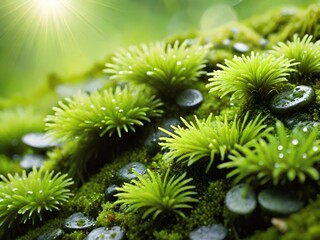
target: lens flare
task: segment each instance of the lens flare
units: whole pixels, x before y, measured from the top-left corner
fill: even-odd
[[[57,0],[35,0],[35,4],[37,4],[41,10],[45,11],[49,11],[54,10],[52,11],[59,10],[63,5],[63,1]]]
[[[88,41],[93,38],[97,39],[101,42],[109,38],[107,32],[100,29],[103,22],[107,22],[111,25],[108,14],[104,14],[102,19],[101,11],[110,12],[119,8],[118,3],[113,0],[5,0],[0,0],[0,47],[1,51],[0,58],[0,74],[6,71],[5,69],[13,69],[13,72],[22,74],[18,77],[24,77],[26,72],[33,78],[39,79],[44,72],[71,72],[76,64],[88,64],[87,54],[89,50]],[[100,11],[100,15],[94,14],[94,10]],[[87,47],[83,47],[85,41]],[[6,74],[11,77],[14,74]],[[5,44],[6,48],[1,46]],[[17,78],[17,74],[13,77]]]

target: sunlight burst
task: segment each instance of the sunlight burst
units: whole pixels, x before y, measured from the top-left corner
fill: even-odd
[[[36,11],[37,10],[42,15],[49,16],[57,14],[60,14],[65,10],[66,6],[66,1],[60,0],[34,0],[33,3]]]

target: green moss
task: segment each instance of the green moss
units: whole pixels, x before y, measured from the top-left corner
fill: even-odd
[[[116,129],[115,136],[104,135],[101,125],[95,125],[92,132],[81,129],[74,134],[65,135],[86,121],[86,117],[68,126],[58,123],[59,138],[66,140],[62,145],[47,152],[48,158],[42,170],[53,170],[68,173],[77,183],[73,189],[74,195],[68,203],[63,206],[60,213],[46,216],[48,221],[39,222],[35,226],[27,225],[21,232],[12,234],[21,234],[20,240],[30,240],[54,228],[63,228],[63,221],[74,212],[83,212],[87,215],[96,218],[96,226],[110,227],[118,225],[125,229],[127,239],[163,239],[174,240],[187,239],[190,232],[198,227],[215,223],[222,223],[228,230],[228,239],[246,238],[257,239],[319,239],[320,199],[314,200],[319,182],[305,181],[303,186],[311,191],[307,191],[310,201],[304,210],[283,219],[285,229],[270,225],[271,216],[259,211],[245,217],[239,217],[229,212],[224,206],[224,200],[227,190],[231,188],[233,179],[226,179],[227,169],[216,169],[221,157],[212,164],[212,168],[205,174],[206,164],[182,165],[174,158],[169,161],[163,157],[169,149],[163,148],[153,156],[149,156],[144,145],[145,140],[166,118],[183,117],[188,122],[194,120],[194,115],[199,119],[207,119],[210,113],[219,120],[233,120],[236,114],[241,120],[249,110],[250,120],[259,115],[268,117],[264,123],[270,128],[279,118],[288,128],[303,127],[309,122],[319,121],[320,89],[318,74],[306,74],[307,78],[291,83],[285,80],[275,87],[259,93],[259,101],[248,102],[234,99],[230,102],[230,94],[239,90],[239,86],[235,86],[231,93],[227,94],[235,81],[230,81],[230,85],[225,87],[226,97],[221,99],[221,94],[217,90],[209,94],[206,86],[209,77],[207,73],[213,72],[230,63],[235,55],[240,59],[241,52],[236,50],[233,45],[238,42],[246,44],[250,49],[242,54],[247,59],[251,51],[258,55],[262,54],[280,41],[291,41],[294,33],[298,33],[301,40],[305,34],[315,35],[312,41],[318,40],[320,35],[319,29],[320,5],[312,5],[304,9],[277,9],[239,23],[231,23],[215,29],[211,32],[202,33],[194,31],[175,35],[166,39],[159,45],[143,44],[133,50],[139,50],[147,60],[148,56],[142,48],[150,47],[163,52],[174,50],[186,59],[185,51],[196,50],[194,43],[206,46],[195,68],[190,70],[188,76],[183,75],[183,69],[176,67],[175,56],[168,54],[171,59],[164,67],[164,77],[157,73],[155,79],[149,78],[150,82],[144,81],[145,74],[150,70],[144,60],[139,62],[137,79],[132,79],[130,74],[126,75],[128,83],[123,83],[121,70],[136,62],[135,58],[128,62],[126,56],[119,55],[124,66],[118,68],[113,54],[106,57],[112,72],[117,75],[116,80],[107,79],[103,72],[104,63],[97,63],[89,70],[76,76],[62,77],[53,74],[49,75],[47,81],[28,96],[15,97],[0,100],[0,123],[5,127],[0,130],[0,173],[16,172],[17,162],[11,162],[12,155],[34,151],[21,143],[21,137],[26,133],[33,131],[43,131],[43,116],[54,113],[51,109],[61,98],[55,89],[63,84],[73,89],[86,84],[95,79],[102,79],[101,91],[139,82],[149,86],[163,98],[163,115],[143,125],[134,133],[118,134],[125,132]],[[192,178],[199,197],[199,203],[192,203],[192,209],[183,209],[186,218],[164,213],[156,222],[147,216],[144,220],[139,214],[127,213],[124,208],[107,199],[105,195],[106,188],[114,183],[120,186],[124,183],[118,179],[116,172],[126,164],[133,161],[142,163],[152,171],[162,174],[169,169],[172,174],[178,176],[185,172]],[[316,101],[302,113],[295,113],[290,116],[279,117],[272,113],[269,100],[278,92],[282,92],[295,87],[299,83],[308,83],[314,88],[317,96]],[[176,93],[188,87],[194,88],[201,91],[204,101],[197,109],[180,109],[175,102]],[[63,240],[83,239],[88,235],[88,231],[74,231],[64,235]],[[248,81],[242,87],[247,100],[254,97],[257,89],[247,89]],[[248,72],[239,67],[230,71],[244,77]],[[159,57],[155,51],[150,62],[157,67]],[[258,76],[255,64],[248,68],[254,76]],[[171,85],[171,79],[176,77],[177,72],[181,73],[178,81]],[[94,94],[80,96],[77,101],[81,98],[92,99]],[[151,95],[139,92],[142,99]],[[79,134],[85,137],[80,140],[73,139]],[[293,74],[288,72],[284,77],[289,79]],[[86,111],[91,114],[91,101]],[[176,42],[185,42],[181,49]],[[313,166],[319,170],[319,162]],[[92,105],[101,106],[93,100]],[[75,113],[74,120],[80,117]],[[272,65],[274,59],[266,65]],[[106,120],[101,117],[100,123]],[[184,77],[190,80],[185,82]]]
[[[37,237],[46,232],[54,229],[61,228],[62,228],[64,223],[65,219],[60,217],[56,217],[56,218],[50,220],[46,222],[46,224],[41,225],[43,226],[35,227],[32,229],[26,234],[17,238],[17,240],[32,240],[37,239]]]
[[[286,240],[301,239],[305,239],[310,240],[319,239],[319,233],[320,211],[320,196],[314,201],[309,204],[309,205],[299,212],[292,215],[284,220],[285,225],[285,229],[280,229],[276,226],[270,228],[266,231],[257,233],[249,239],[273,239]],[[269,238],[272,236],[274,238]]]
[[[33,132],[44,132],[44,125],[43,118],[44,116],[36,112],[33,107],[26,107],[28,108],[19,107],[5,109],[0,111],[0,125],[2,126],[0,129],[0,153],[5,154],[8,156],[12,156],[15,154],[21,154],[27,151],[27,146],[22,142],[22,138],[25,134]]]

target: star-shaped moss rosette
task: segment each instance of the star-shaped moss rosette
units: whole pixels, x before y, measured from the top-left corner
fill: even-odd
[[[256,53],[252,52],[250,56],[236,56],[231,60],[225,59],[225,65],[217,64],[220,69],[207,74],[212,77],[209,79],[209,83],[205,86],[210,89],[209,92],[217,92],[220,94],[221,98],[231,93],[231,100],[236,99],[248,102],[259,102],[266,98],[269,94],[278,89],[281,84],[288,81],[289,74],[295,70],[293,60],[289,60],[283,57],[276,57],[272,55],[264,53]]]
[[[211,115],[205,120],[199,120],[195,115],[195,123],[193,122],[188,123],[185,119],[181,118],[186,127],[186,128],[179,126],[172,126],[174,133],[161,128],[162,131],[169,135],[169,137],[161,137],[160,145],[168,151],[164,155],[165,159],[185,162],[189,166],[203,159],[208,159],[209,162],[205,171],[208,172],[212,165],[215,157],[219,156],[221,160],[224,160],[228,153],[239,145],[244,146],[251,146],[253,142],[260,138],[264,137],[273,129],[262,123],[265,119],[258,115],[255,119],[248,121],[249,114],[247,113],[243,119],[239,119],[236,115],[231,123],[225,118],[224,122],[218,119],[213,120]]]
[[[268,134],[267,138],[255,141],[252,147],[250,148],[246,146],[237,146],[237,151],[233,151],[228,157],[230,161],[222,163],[217,167],[222,168],[232,168],[231,172],[226,177],[235,177],[235,182],[239,182],[245,179],[257,180],[262,185],[271,181],[274,185],[283,184],[295,181],[302,183],[308,179],[316,181],[319,180],[319,170],[316,166],[320,161],[320,141],[318,138],[318,129],[314,128],[310,131],[304,131],[300,129],[294,129],[291,134],[287,134],[285,127],[279,120],[276,124],[276,135]]]
[[[42,221],[42,216],[45,212],[57,210],[73,195],[68,188],[74,182],[69,178],[67,178],[67,174],[60,175],[61,173],[54,174],[54,171],[48,172],[49,171],[43,172],[34,168],[28,175],[24,170],[21,175],[17,174],[13,175],[8,173],[7,177],[1,175],[2,182],[0,186],[0,229],[5,230],[15,224],[26,223],[30,220],[33,224],[37,221]]]
[[[176,213],[182,217],[186,217],[182,209],[192,208],[191,203],[199,201],[192,196],[198,193],[192,190],[196,187],[188,184],[192,181],[192,178],[185,179],[186,172],[179,176],[173,176],[169,178],[169,169],[163,177],[160,173],[155,173],[148,169],[147,170],[147,174],[141,175],[136,172],[137,179],[132,180],[131,183],[126,183],[121,187],[116,188],[120,192],[115,195],[119,198],[116,202],[116,204],[121,204],[127,206],[126,212],[131,212],[143,211],[142,219],[147,218],[150,214],[154,220],[160,215],[168,213]]]
[[[293,60],[293,62],[298,63],[294,67],[297,71],[296,81],[300,81],[303,80],[298,77],[305,76],[310,76],[314,74],[320,74],[320,41],[312,42],[312,35],[305,35],[301,40],[297,33],[295,34],[292,41],[283,42],[279,42],[270,52],[273,56],[279,57],[283,56],[284,57]]]
[[[124,132],[135,131],[136,126],[143,126],[145,122],[150,122],[152,117],[159,117],[164,112],[160,109],[162,103],[147,91],[125,87],[123,88],[117,87],[114,89],[110,89],[99,92],[97,91],[89,95],[81,92],[71,98],[67,98],[63,101],[59,101],[59,107],[53,107],[55,113],[46,117],[46,126],[49,136],[56,140],[63,142],[80,138],[85,140],[91,134],[103,137],[106,133],[110,136],[116,133],[120,138]]]
[[[197,81],[200,76],[205,73],[203,70],[206,61],[205,59],[210,45],[203,46],[196,44],[191,45],[186,41],[182,42],[176,41],[173,45],[162,42],[158,42],[149,44],[143,44],[139,46],[132,46],[127,49],[122,49],[113,56],[111,64],[107,62],[105,72],[111,75],[111,78],[129,82],[135,84],[148,86],[155,90],[158,96],[165,98],[169,97],[174,93],[189,85],[195,81]]]

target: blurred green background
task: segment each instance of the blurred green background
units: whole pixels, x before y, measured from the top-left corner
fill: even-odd
[[[234,20],[241,20],[264,12],[271,8],[281,6],[287,7],[294,6],[304,7],[310,4],[320,2],[313,0],[293,0],[289,1],[279,0],[260,1],[254,0],[220,0],[0,0],[0,97],[5,97],[27,93],[36,85],[45,80],[48,73],[55,73],[65,77],[82,73],[89,69],[94,62],[101,61],[110,53],[121,47],[146,42],[161,40],[168,36],[191,29],[209,31],[226,22]]]

